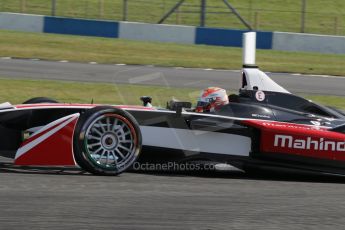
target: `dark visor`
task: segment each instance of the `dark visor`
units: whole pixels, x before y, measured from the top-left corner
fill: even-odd
[[[197,106],[198,107],[205,107],[209,105],[211,103],[207,102],[198,101]]]

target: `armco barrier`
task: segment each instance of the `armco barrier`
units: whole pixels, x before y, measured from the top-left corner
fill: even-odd
[[[149,41],[169,42],[189,44],[199,44],[225,46],[242,47],[242,35],[247,30],[239,30],[208,28],[204,28],[189,26],[167,25],[150,24],[144,23],[106,21],[68,18],[9,13],[0,13],[0,29],[52,33],[92,36],[94,36]],[[300,51],[326,53],[345,54],[345,37],[341,36],[334,36],[307,34],[276,32],[263,32],[259,31],[257,34],[257,48],[262,49],[269,49],[291,51]]]
[[[207,28],[197,28],[196,33],[196,44],[214,45],[221,46],[225,46],[242,47],[242,34],[249,31],[244,30],[231,30],[227,29]],[[257,48],[262,49],[272,49],[272,40],[273,32],[257,32]]]
[[[273,39],[273,44],[272,48],[275,50],[294,51],[317,52],[322,53],[345,54],[345,36],[334,36],[322,35],[306,34],[294,33],[274,32]]]
[[[195,42],[195,32],[196,28],[191,26],[177,26],[173,25],[151,24],[142,23],[126,22],[120,22],[119,31],[119,37],[125,39],[148,41],[171,42],[175,43],[194,44]]]
[[[83,19],[76,19],[56,17],[44,17],[44,33],[48,33],[69,34],[76,35],[92,36],[118,38],[118,22],[110,21],[87,20]]]
[[[19,14],[7,13],[0,13],[0,29],[13,30],[23,31],[28,32],[43,32],[44,22],[44,16],[36,15]]]

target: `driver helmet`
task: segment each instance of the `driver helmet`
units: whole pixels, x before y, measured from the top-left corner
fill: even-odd
[[[211,87],[207,88],[202,91],[197,103],[196,110],[194,111],[199,112],[213,112],[217,110],[219,110],[220,107],[229,103],[228,94],[227,96],[226,90],[218,87]]]

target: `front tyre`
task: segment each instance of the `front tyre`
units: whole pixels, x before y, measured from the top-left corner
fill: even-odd
[[[22,103],[23,104],[32,104],[47,103],[59,103],[59,102],[53,99],[45,97],[34,97],[36,98],[32,98]]]
[[[137,159],[140,153],[142,144],[142,139],[140,129],[138,124],[133,116],[127,112],[116,108],[105,106],[91,108],[81,115],[75,130],[73,147],[75,160],[81,168],[91,173],[99,175],[117,175],[127,170]]]

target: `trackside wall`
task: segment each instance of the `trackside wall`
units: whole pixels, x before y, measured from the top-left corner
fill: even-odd
[[[292,33],[278,32],[274,32],[272,47],[274,50],[295,51],[317,52],[322,53],[345,54],[345,36],[336,36],[320,35],[310,34]]]
[[[0,13],[0,29],[13,30],[29,32],[43,32],[44,22],[44,16],[36,15],[20,14],[4,13]]]
[[[81,19],[76,19],[56,17],[44,17],[44,27],[43,32],[47,33],[68,34],[76,35],[93,36],[101,37],[118,38],[118,22],[110,21],[87,20]]]
[[[196,28],[191,26],[177,26],[173,25],[151,24],[144,23],[126,22],[120,22],[119,31],[119,38],[135,40],[149,41],[168,42],[190,44],[195,44],[195,32]]]
[[[91,36],[114,38],[119,38],[144,41],[150,41],[180,43],[185,44],[197,44],[221,46],[242,47],[242,34],[249,31],[242,30],[211,28],[205,28],[190,26],[170,25],[154,24],[131,22],[121,22],[101,20],[78,19],[72,18],[56,17],[11,13],[0,13],[0,29],[33,32],[37,32]],[[345,36],[333,36],[308,34],[277,32],[269,32],[257,31],[257,49],[268,49],[290,51],[299,51],[324,53],[345,54]]]
[[[196,39],[195,44],[201,44],[210,45],[223,46],[242,47],[242,34],[249,31],[247,30],[232,30],[228,29],[208,28],[197,28],[196,33]],[[263,32],[257,31],[257,49],[272,49],[272,42],[273,32]]]

